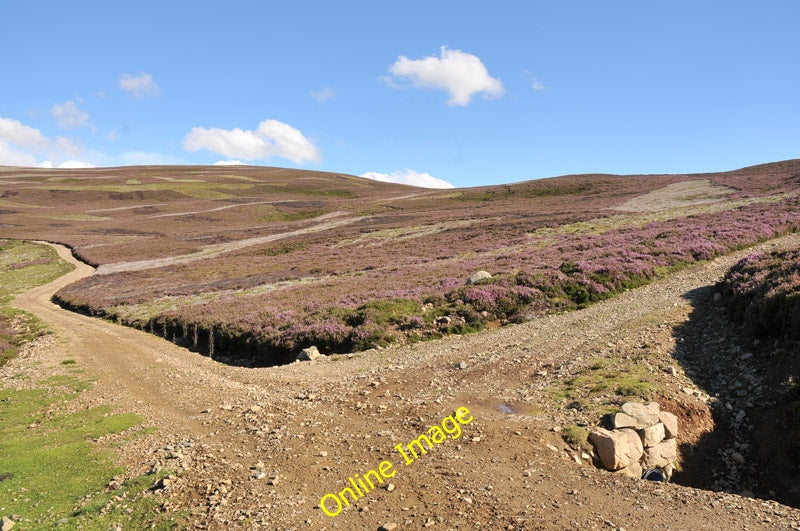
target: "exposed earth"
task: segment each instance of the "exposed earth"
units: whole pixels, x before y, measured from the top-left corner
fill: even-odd
[[[143,416],[155,430],[129,440],[115,450],[129,477],[163,468],[174,472],[158,491],[166,510],[189,509],[189,524],[195,528],[336,529],[420,528],[557,529],[563,528],[614,529],[800,529],[800,510],[755,496],[771,496],[756,471],[760,464],[742,448],[748,437],[747,428],[730,435],[713,429],[762,396],[757,372],[746,369],[749,361],[720,355],[748,348],[724,322],[714,304],[713,285],[745,251],[688,268],[663,280],[580,310],[480,333],[269,368],[226,366],[147,333],[60,309],[49,301],[54,291],[94,271],[59,246],[59,255],[79,266],[73,273],[17,297],[14,306],[31,311],[50,325],[55,333],[32,344],[0,371],[5,386],[23,386],[64,369],[60,361],[72,357],[97,383],[82,395],[74,407],[108,403]],[[600,470],[562,439],[564,427],[597,424],[607,393],[582,390],[577,400],[567,391],[602,368],[645,372],[662,407],[680,416],[682,469],[669,484],[632,479]],[[449,438],[407,466],[394,446],[407,443],[464,406],[472,418],[456,440]],[[328,516],[319,508],[322,497],[350,486],[349,479],[377,469],[385,461],[392,462],[394,475],[335,516]],[[799,246],[800,236],[792,235],[762,244],[765,249]],[[735,376],[737,370],[747,393],[727,393],[722,385]],[[725,459],[735,441],[744,461],[738,468]],[[684,485],[724,488],[730,492],[716,492]],[[328,512],[338,512],[335,502],[328,497]],[[21,373],[32,375],[31,379],[11,378]],[[717,317],[705,323],[703,315],[712,313]]]

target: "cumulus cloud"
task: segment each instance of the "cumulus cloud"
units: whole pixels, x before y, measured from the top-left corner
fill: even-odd
[[[430,56],[416,60],[412,60],[404,56],[399,56],[397,61],[388,69],[394,76],[409,79],[414,87],[421,88],[444,89],[451,95],[447,105],[465,105],[469,104],[473,95],[481,93],[488,98],[496,98],[502,96],[505,90],[501,81],[490,76],[486,68],[477,56],[458,50],[450,50],[445,46],[441,46],[440,57]]]
[[[65,137],[57,137],[54,143],[55,149],[60,152],[75,156],[79,155],[82,151],[82,146],[77,142]]]
[[[244,162],[237,160],[220,160],[214,163],[215,166],[227,166],[242,165],[246,164]]]
[[[388,174],[376,172],[367,172],[361,175],[361,177],[378,181],[395,183],[427,188],[454,188],[453,184],[438,178],[436,178],[427,173],[421,173],[410,169],[400,170]]]
[[[88,113],[79,109],[75,102],[70,99],[61,104],[55,104],[50,108],[50,113],[54,118],[58,126],[63,129],[74,129],[85,125],[90,126]]]
[[[14,149],[6,142],[0,140],[0,165],[13,166],[21,166],[28,167],[37,166],[37,160],[31,155]]]
[[[333,89],[329,86],[327,86],[319,91],[312,91],[311,95],[318,103],[322,103],[334,97],[335,93]]]
[[[119,77],[118,82],[120,87],[131,94],[135,98],[139,99],[147,97],[154,97],[160,95],[160,88],[153,78],[151,74],[147,73],[141,73],[137,75],[123,74]]]
[[[17,120],[0,117],[0,141],[16,145],[20,147],[30,149],[38,153],[44,152],[52,147],[52,141],[42,134],[39,130],[26,125]]]
[[[316,147],[300,131],[285,123],[272,119],[262,121],[255,131],[236,128],[230,130],[215,128],[208,129],[196,126],[184,137],[183,145],[186,150],[193,151],[205,149],[224,156],[247,161],[277,157],[285,158],[299,164],[305,162],[319,162],[321,157]]]
[[[54,140],[47,137],[39,130],[14,119],[0,117],[0,165],[5,165],[35,167],[75,167],[79,164],[89,165],[88,163],[71,158],[79,156],[82,150],[80,144],[65,137],[58,137]],[[48,157],[42,161],[37,160],[39,156]]]

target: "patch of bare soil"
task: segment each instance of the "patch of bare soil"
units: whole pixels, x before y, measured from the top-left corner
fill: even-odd
[[[85,266],[50,285],[20,295],[15,304],[38,315],[55,329],[56,341],[43,345],[0,369],[5,385],[21,380],[10,376],[57,366],[63,358],[73,358],[98,382],[80,398],[87,403],[109,403],[144,416],[157,431],[120,446],[119,458],[132,476],[163,468],[175,471],[160,493],[168,510],[188,509],[192,527],[212,529],[374,529],[391,522],[399,528],[470,529],[735,529],[800,528],[800,511],[776,502],[740,495],[735,484],[723,492],[630,479],[597,469],[563,441],[558,431],[567,425],[596,425],[602,405],[590,392],[576,400],[561,396],[565,386],[603,359],[606,367],[635,363],[659,391],[656,399],[683,420],[680,438],[686,475],[696,468],[693,446],[720,427],[717,415],[727,412],[727,396],[702,378],[710,371],[724,372],[712,357],[697,359],[704,333],[696,324],[699,297],[714,296],[706,291],[741,255],[732,255],[687,269],[668,278],[582,310],[477,334],[276,367],[253,369],[223,365],[144,332],[61,310],[48,300],[58,288],[92,271]],[[408,444],[422,434],[434,435],[438,425],[444,438],[413,459]],[[713,476],[713,466],[726,467],[725,456],[709,453],[706,484],[733,476]],[[775,245],[798,245],[798,236],[777,239]],[[462,409],[458,433],[447,417],[455,414]],[[325,501],[330,517],[319,506]]]
[[[726,186],[713,184],[710,180],[691,180],[671,184],[664,187],[633,198],[614,208],[616,210],[630,212],[647,212],[679,208],[720,201],[737,190]]]

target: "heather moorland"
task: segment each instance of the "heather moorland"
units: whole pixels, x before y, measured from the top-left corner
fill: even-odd
[[[56,296],[61,305],[147,330],[217,358],[248,365],[272,365],[291,360],[300,349],[315,344],[324,353],[346,352],[395,343],[413,342],[522,322],[538,315],[582,307],[663,276],[682,267],[796,230],[800,224],[800,161],[794,160],[714,174],[627,176],[581,175],[470,189],[429,190],[328,173],[261,167],[153,167],[58,170],[5,168],[0,174],[0,227],[5,237],[43,239],[69,245],[77,256],[98,267],[96,274],[61,290]],[[466,280],[479,270],[492,276],[471,284]]]

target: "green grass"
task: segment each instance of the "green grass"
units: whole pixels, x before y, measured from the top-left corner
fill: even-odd
[[[638,397],[647,401],[657,394],[657,387],[649,381],[648,376],[635,368],[629,368],[621,370],[613,369],[607,370],[601,370],[580,374],[567,381],[565,393],[568,398],[574,398],[594,394],[615,394],[627,397]]]
[[[46,190],[75,191],[96,191],[118,193],[153,192],[162,192],[169,191],[181,194],[185,196],[197,199],[229,199],[236,196],[224,190],[239,191],[251,189],[253,184],[237,183],[209,183],[201,181],[182,182],[178,180],[158,183],[148,183],[95,185],[91,186],[85,185],[59,184],[47,185],[39,188]]]
[[[109,529],[115,522],[134,529],[149,527],[153,524],[162,529],[176,527],[159,509],[161,501],[148,490],[158,478],[154,476],[142,476],[125,483],[121,490],[109,491],[105,488],[113,477],[122,472],[122,468],[114,465],[109,451],[97,449],[95,441],[107,435],[121,433],[139,424],[142,419],[130,413],[114,414],[108,405],[70,412],[67,405],[91,384],[72,376],[57,376],[41,382],[42,388],[29,390],[0,389],[0,506],[0,514],[20,515],[19,528]]]
[[[0,240],[0,367],[15,356],[20,345],[44,333],[46,328],[28,313],[12,308],[10,304],[14,296],[28,289],[51,281],[72,270],[73,266],[59,259],[55,250],[45,245],[9,240]]]
[[[402,298],[370,301],[359,308],[359,319],[365,320],[370,319],[379,324],[401,324],[405,317],[416,315],[422,315],[422,308],[419,302],[412,299]]]
[[[110,529],[117,523],[128,529],[166,529],[178,527],[176,523],[160,510],[161,500],[148,490],[161,476],[142,476],[125,483],[120,490],[110,491],[106,488],[112,478],[122,472],[122,468],[114,464],[111,453],[99,447],[98,441],[109,435],[122,434],[128,438],[136,435],[123,433],[141,423],[141,417],[128,413],[116,414],[108,405],[90,408],[70,407],[77,397],[92,386],[92,381],[70,374],[56,374],[39,382],[38,388],[21,390],[4,387],[0,389],[0,515],[15,515],[18,529]],[[0,240],[0,365],[13,356],[21,344],[43,333],[46,327],[32,315],[11,308],[10,302],[17,293],[52,280],[71,270],[72,266],[59,259],[52,247],[26,242]],[[59,364],[74,373],[80,372],[74,359],[68,358]],[[21,372],[16,379],[29,379]]]
[[[551,396],[558,401],[579,401],[583,407],[592,407],[599,410],[603,409],[602,405],[614,404],[621,396],[627,399],[640,399],[646,401],[652,400],[661,393],[662,389],[645,368],[632,360],[596,358],[589,361],[586,369],[551,390]]]
[[[12,295],[50,281],[72,270],[73,266],[59,259],[55,250],[48,246],[29,242],[6,240],[0,240],[0,297],[3,302],[10,299]]]
[[[565,426],[562,432],[562,439],[574,449],[580,449],[590,453],[593,449],[591,443],[589,443],[588,438],[590,431],[589,429],[575,425]]]

